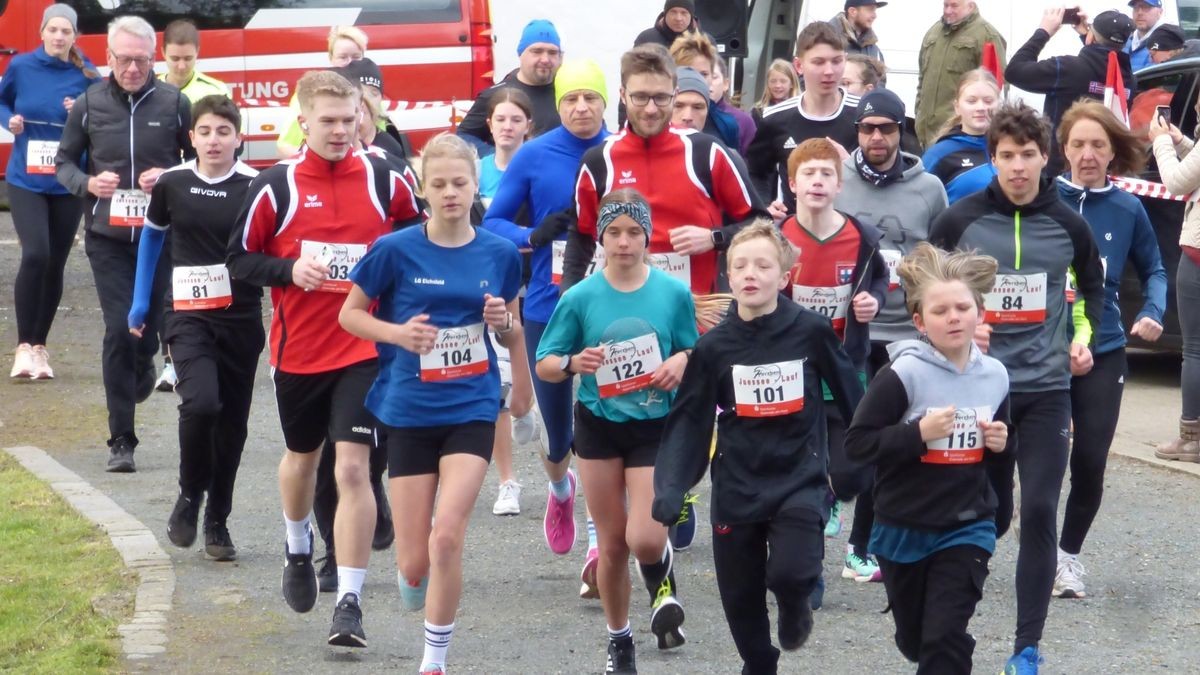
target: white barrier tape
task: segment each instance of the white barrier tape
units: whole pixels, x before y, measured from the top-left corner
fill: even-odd
[[[1159,199],[1177,201],[1196,202],[1200,201],[1200,189],[1186,195],[1176,195],[1170,192],[1163,184],[1136,178],[1114,176],[1109,178],[1117,188],[1137,196],[1141,196]]]
[[[396,101],[385,101],[383,107],[386,112],[392,112],[414,110],[427,110],[447,107],[451,107],[468,112],[474,101],[460,101],[456,100],[446,101],[410,101],[398,100]],[[276,100],[247,98],[242,100],[243,107],[266,107],[273,108],[288,107],[288,103]]]

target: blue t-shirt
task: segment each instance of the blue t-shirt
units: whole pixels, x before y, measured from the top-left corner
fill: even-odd
[[[485,198],[490,199],[494,197],[499,188],[500,182],[504,174],[504,170],[499,169],[496,165],[495,160],[495,154],[481,158],[480,162],[479,173],[479,193]]]
[[[430,243],[422,227],[411,227],[379,238],[354,268],[349,278],[371,298],[379,300],[375,315],[381,320],[401,324],[419,314],[429,314],[429,322],[441,330],[481,326],[485,293],[504,298],[506,302],[516,298],[521,282],[521,258],[514,244],[476,227],[473,241],[453,249]],[[379,375],[368,394],[365,406],[384,424],[395,427],[423,427],[496,420],[500,404],[500,384],[495,352],[489,339],[481,339],[489,362],[485,373],[438,381],[422,381],[420,356],[395,345],[378,343]]]
[[[996,528],[994,520],[987,519],[973,522],[956,529],[944,532],[933,532],[885,525],[877,522],[873,525],[868,546],[868,552],[895,563],[914,563],[927,557],[936,552],[956,546],[972,545],[994,555],[996,536]]]
[[[602,272],[592,275],[571,288],[560,299],[537,348],[537,361],[552,355],[576,354],[586,347],[629,343],[633,339],[652,333],[657,337],[660,358],[664,361],[672,354],[693,347],[698,338],[693,300],[689,287],[658,269],[650,268],[646,282],[636,291],[622,292],[612,288]],[[668,412],[675,393],[649,388],[601,399],[596,375],[583,375],[578,392],[578,401],[598,417],[614,422],[663,418]]]

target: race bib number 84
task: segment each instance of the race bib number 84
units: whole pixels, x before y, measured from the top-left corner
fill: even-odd
[[[927,453],[920,458],[923,463],[941,464],[956,464],[977,463],[982,461],[984,450],[983,432],[979,427],[979,422],[990,422],[993,414],[989,406],[962,408],[956,411],[951,436],[927,442]]]
[[[1047,273],[1033,274],[998,274],[992,291],[985,295],[985,322],[996,324],[1031,324],[1044,322],[1046,317],[1047,281]]]
[[[804,406],[804,388],[803,359],[762,365],[733,365],[732,370],[736,414],[740,417],[768,417],[781,416],[801,411]]]

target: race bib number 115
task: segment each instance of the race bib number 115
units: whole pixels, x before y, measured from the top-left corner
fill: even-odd
[[[990,422],[993,414],[989,406],[956,409],[952,433],[947,437],[927,442],[927,453],[920,458],[923,463],[942,464],[956,464],[977,463],[983,460],[984,447],[983,432],[979,426],[979,422]]]

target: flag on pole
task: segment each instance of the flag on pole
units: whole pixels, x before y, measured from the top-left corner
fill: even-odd
[[[1001,87],[1004,87],[1004,82],[1003,71],[1000,64],[995,45],[991,42],[987,42],[984,46],[981,64],[982,68],[992,73]]]
[[[1104,93],[1104,105],[1112,111],[1116,117],[1124,123],[1127,128],[1129,127],[1129,115],[1126,89],[1120,69],[1116,51],[1111,49],[1108,55],[1107,72]]]

